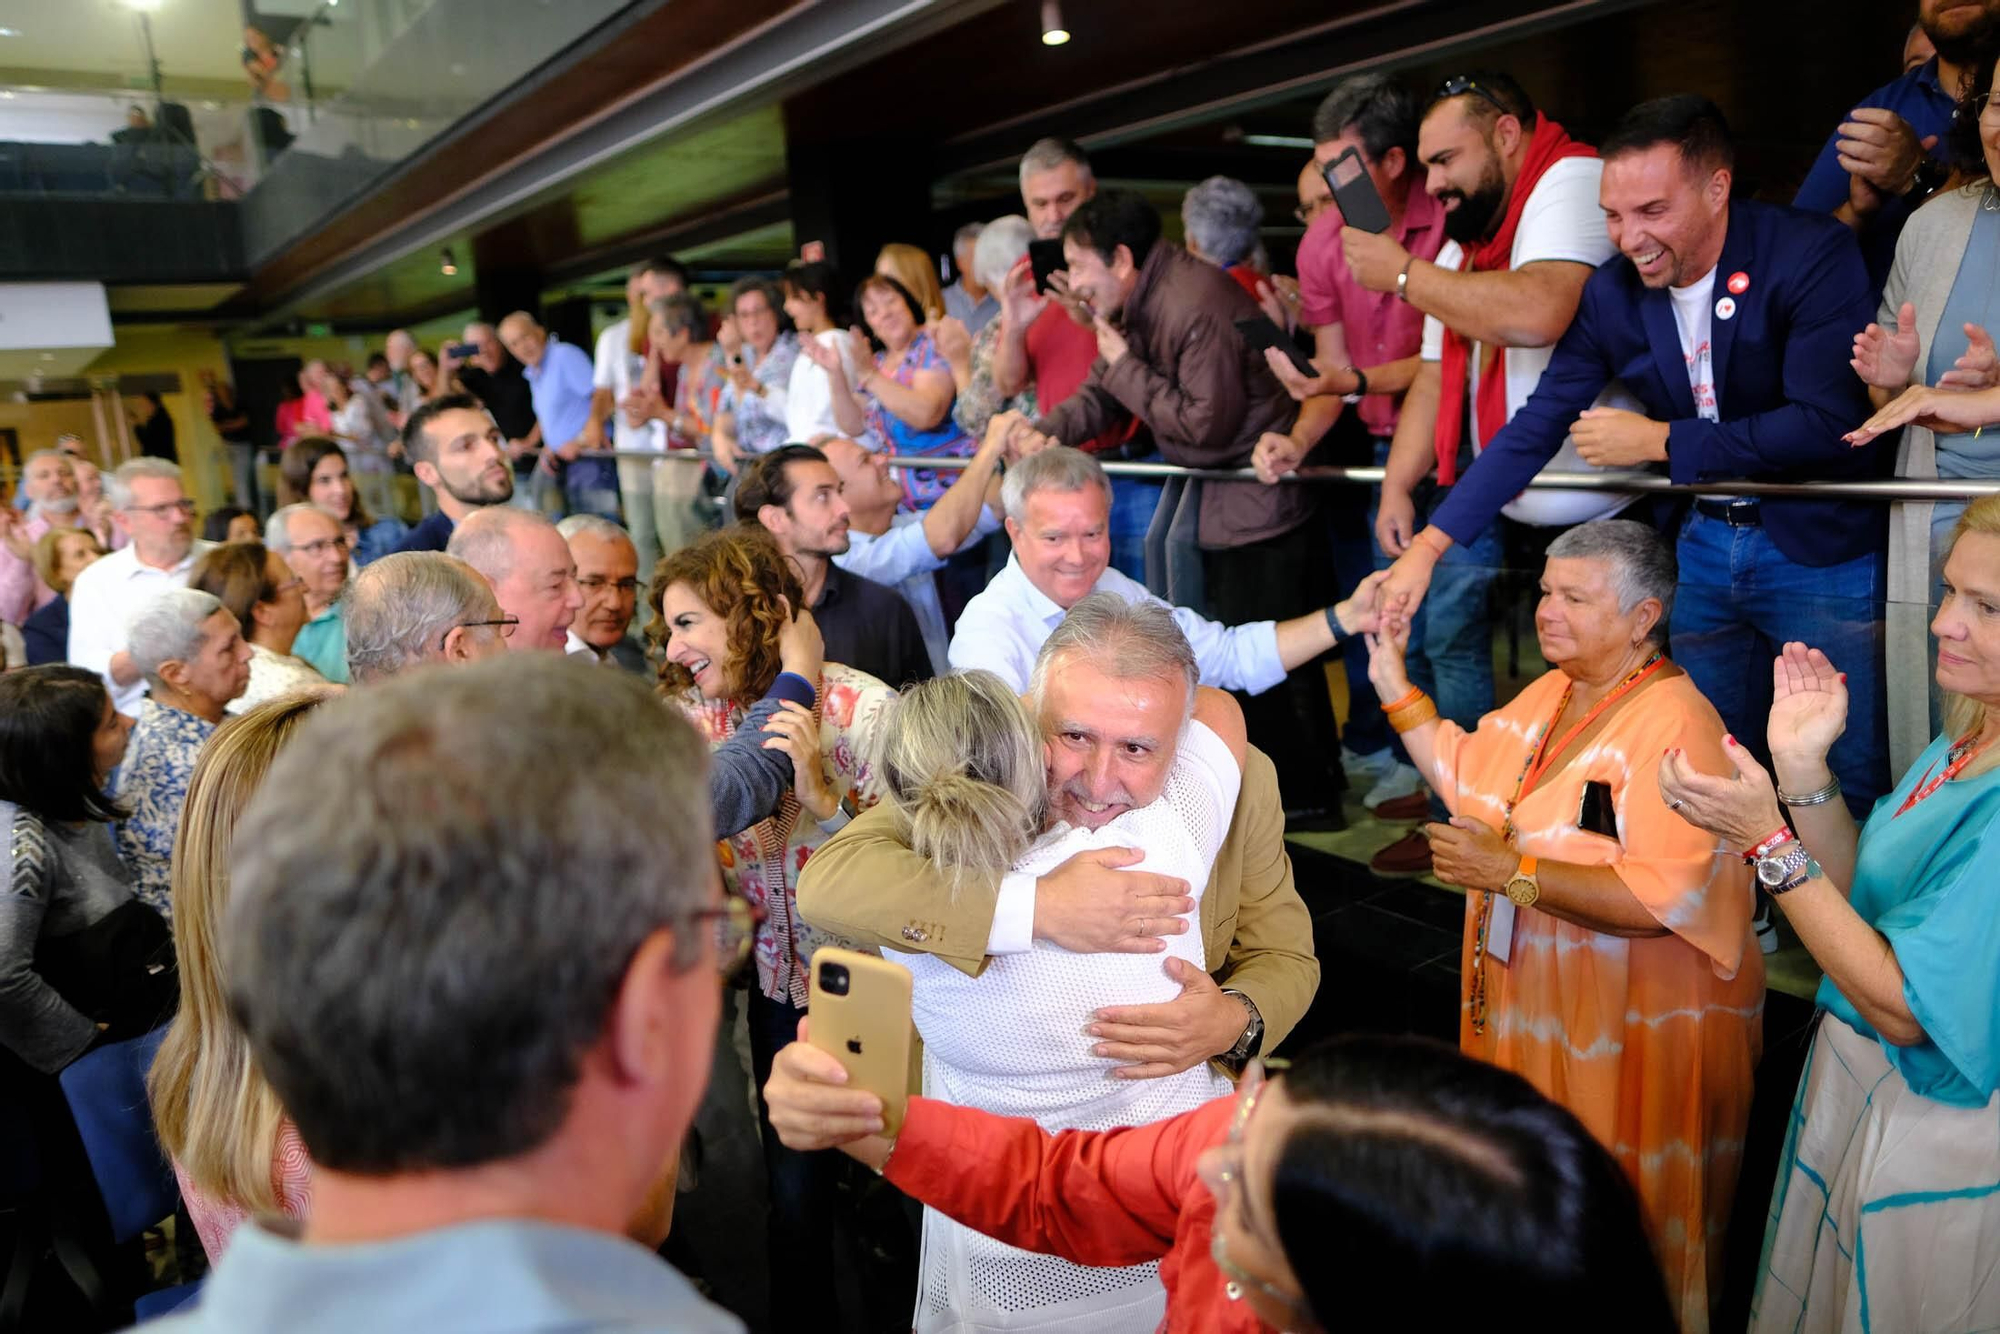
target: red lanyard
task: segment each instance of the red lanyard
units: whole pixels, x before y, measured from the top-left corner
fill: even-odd
[[[1907,812],[1934,793],[1945,783],[1963,771],[1985,748],[1978,741],[1979,734],[1975,732],[1967,735],[1955,743],[1948,753],[1944,770],[1933,778],[1928,770],[1925,779],[1910,794],[1896,812],[1897,817]]]

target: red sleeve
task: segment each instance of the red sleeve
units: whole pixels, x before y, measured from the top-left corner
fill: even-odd
[[[1051,1136],[1029,1119],[1011,1118],[915,1097],[884,1176],[902,1191],[958,1221],[1007,1244],[1091,1266],[1125,1266],[1163,1258],[1172,1247],[1184,1197],[1196,1186],[1194,1165],[1201,1151],[1225,1139],[1235,1103],[1226,1097],[1175,1117],[1143,1126],[1098,1132],[1066,1132]]]

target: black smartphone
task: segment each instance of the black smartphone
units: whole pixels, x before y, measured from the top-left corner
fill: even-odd
[[[1028,251],[1037,293],[1048,293],[1050,275],[1066,270],[1066,259],[1061,241],[1057,239],[1030,241]]]
[[[1386,232],[1391,224],[1389,214],[1357,150],[1350,147],[1325,166],[1323,174],[1346,225],[1375,234]]]
[[[1580,830],[1617,840],[1619,836],[1614,801],[1609,785],[1596,779],[1586,782],[1580,800],[1576,824]]]
[[[478,355],[478,345],[468,342],[460,342],[447,345],[444,350],[450,356],[456,360],[470,360]]]
[[[1235,321],[1235,327],[1250,347],[1259,351],[1275,347],[1284,352],[1296,370],[1308,379],[1317,377],[1318,371],[1290,338],[1267,317],[1260,315]]]

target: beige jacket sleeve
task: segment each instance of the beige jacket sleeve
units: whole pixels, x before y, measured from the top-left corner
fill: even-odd
[[[999,878],[966,886],[953,896],[930,861],[905,846],[896,810],[886,802],[860,814],[813,853],[800,874],[797,889],[798,914],[811,926],[873,947],[932,954],[971,976],[983,971],[999,888]]]
[[[1284,842],[1284,818],[1275,769],[1269,757],[1253,747],[1247,752],[1244,781],[1234,818],[1204,902],[1204,936],[1210,959],[1221,955],[1222,965],[1213,972],[1220,986],[1241,992],[1255,1004],[1266,1026],[1261,1050],[1269,1052],[1302,1021],[1316,992],[1321,971],[1314,952],[1312,918],[1295,886],[1293,869]]]

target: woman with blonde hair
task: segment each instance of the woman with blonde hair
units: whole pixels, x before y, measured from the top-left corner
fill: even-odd
[[[312,1166],[276,1095],[254,1063],[246,1037],[231,1016],[221,958],[221,926],[229,901],[229,852],[237,821],[276,757],[313,709],[336,694],[331,688],[303,691],[268,701],[221,726],[204,748],[189,785],[170,869],[176,951],[182,982],[180,1006],[148,1075],[148,1090],[158,1137],[173,1166],[191,1217],[211,1263],[219,1262],[235,1228],[252,1214],[308,1215]]]
[[[927,253],[919,247],[904,243],[890,243],[883,246],[878,255],[874,270],[877,275],[893,278],[900,283],[916,298],[923,310],[926,324],[933,324],[945,316],[945,302],[936,267]]]
[[[1767,1229],[1750,1328],[1758,1332],[1992,1328],[2000,1317],[2000,1103],[2000,914],[1993,910],[1992,867],[2000,852],[2000,545],[2000,496],[1968,504],[1949,535],[1940,605],[1932,622],[1946,725],[1857,829],[1825,760],[1847,717],[1846,679],[1820,650],[1789,642],[1774,664],[1774,699],[1769,720],[1770,774],[1731,738],[1732,778],[1701,774],[1671,750],[1658,765],[1659,790],[1686,821],[1755,856],[1757,874],[1825,974],[1815,1000],[1823,1012],[1791,1114]]]
[[[1224,691],[1197,688],[1198,668],[1186,638],[1164,607],[1097,593],[1078,601],[1051,636],[1036,663],[1034,697],[1040,701],[1062,671],[1100,673],[1136,697],[1158,700],[1160,730],[1180,735],[1157,797],[1092,827],[1047,818],[1076,808],[1048,800],[1043,736],[1023,702],[998,675],[977,669],[912,686],[890,709],[882,735],[881,777],[910,849],[932,860],[948,890],[1010,873],[1038,878],[1079,853],[1112,848],[1144,848],[1144,870],[1183,879],[1199,901],[1232,818],[1247,744],[1240,706]],[[1025,951],[992,956],[975,978],[934,955],[883,951],[913,972],[913,1018],[924,1041],[923,1093],[940,1101],[1034,1121],[1050,1133],[1141,1125],[1180,1114],[1229,1093],[1230,1082],[1205,1063],[1156,1078],[1119,1078],[1116,1059],[1098,1054],[1085,1025],[1102,1009],[1171,1003],[1182,991],[1165,959],[1207,972],[1201,934],[1169,935],[1165,953],[1080,955],[1041,941]],[[1166,1299],[1156,1263],[1096,1268],[1016,1249],[933,1211],[928,1214],[915,1326],[918,1331],[1073,1330],[1088,1318],[1097,1334],[1148,1334],[1161,1324]]]

